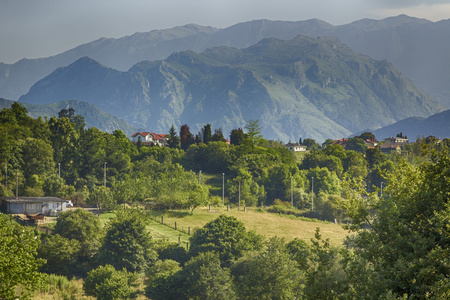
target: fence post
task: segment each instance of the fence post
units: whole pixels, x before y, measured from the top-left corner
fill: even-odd
[[[190,225],[188,228],[188,235],[190,235]]]
[[[209,211],[211,211],[211,203],[209,206]]]
[[[175,230],[177,230],[177,222],[175,222]]]
[[[229,211],[230,207],[229,209],[229,205],[227,205],[227,211]]]
[[[180,246],[181,242],[181,233],[178,238],[178,243]]]
[[[244,206],[244,212],[246,212],[246,206]]]

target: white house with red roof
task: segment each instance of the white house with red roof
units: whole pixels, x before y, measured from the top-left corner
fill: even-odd
[[[167,134],[159,134],[151,132],[136,132],[131,136],[132,140],[132,142],[136,143],[140,140],[143,145],[151,145],[166,146],[167,142],[167,137],[166,139]]]

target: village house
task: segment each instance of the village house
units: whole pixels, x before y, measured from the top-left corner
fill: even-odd
[[[0,202],[1,209],[4,213],[11,214],[38,214],[49,215],[53,211],[61,212],[62,211],[66,211],[66,201],[60,198],[56,197],[1,197]]]
[[[288,149],[292,152],[302,152],[306,151],[307,148],[308,147],[297,143],[289,143],[283,146]]]
[[[151,145],[166,146],[167,142],[167,137],[166,139],[167,134],[159,134],[151,132],[136,132],[131,136],[132,140],[133,143],[137,143],[140,140],[143,145]]]
[[[384,139],[384,142],[380,147],[381,152],[385,154],[389,154],[392,150],[399,154],[401,153],[401,146],[406,144],[408,143],[408,139],[403,137],[391,137]]]

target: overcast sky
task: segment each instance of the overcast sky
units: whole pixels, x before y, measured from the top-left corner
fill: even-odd
[[[450,18],[450,0],[282,0],[81,0],[0,0],[0,62],[12,63],[24,58],[34,58],[54,55],[102,37],[117,38],[137,32],[144,32],[156,29],[164,29],[194,23],[200,25],[224,28],[240,22],[262,19],[296,21],[317,18],[335,25],[341,25],[365,18],[380,19],[401,14],[437,21]]]

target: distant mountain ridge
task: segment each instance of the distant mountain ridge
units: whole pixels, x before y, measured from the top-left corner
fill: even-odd
[[[80,46],[53,57],[29,60],[25,59],[13,64],[0,64],[0,97],[16,100],[22,95],[37,81],[48,75],[58,67],[67,66],[82,57],[88,56],[105,65],[123,71],[142,60],[157,60],[164,59],[174,52],[188,50],[199,52],[211,47],[224,46],[239,48],[246,48],[265,38],[291,39],[298,35],[305,35],[313,37],[324,36],[335,36],[354,50],[380,60],[387,59],[406,76],[450,109],[450,74],[448,70],[450,66],[450,20],[434,22],[402,15],[381,20],[366,19],[343,25],[335,26],[317,19],[296,22],[260,20],[241,23],[222,29],[191,24],[164,30],[155,30],[144,33],[138,33],[118,39],[103,38]]]
[[[383,139],[391,136],[395,136],[400,132],[408,137],[411,143],[418,138],[433,136],[443,139],[446,138],[450,138],[450,110],[447,110],[433,115],[427,118],[415,117],[408,118],[382,128],[372,131],[378,140],[383,140]]]
[[[95,127],[103,131],[112,133],[115,130],[120,129],[128,136],[139,130],[136,127],[132,126],[126,122],[99,109],[93,105],[85,102],[71,100],[67,100],[56,103],[35,105],[26,103],[20,103],[25,107],[26,107],[31,117],[36,118],[40,116],[44,118],[47,117],[58,116],[58,113],[63,109],[73,108],[75,110],[75,114],[84,116],[87,128]],[[4,108],[10,108],[14,101],[0,98],[0,110]]]
[[[244,126],[249,119],[260,119],[265,138],[285,140],[310,137],[320,141],[329,138],[341,138],[368,127],[379,127],[413,116],[427,117],[434,113],[442,111],[442,107],[421,90],[417,88],[387,61],[377,61],[354,52],[335,38],[315,38],[299,36],[291,40],[265,39],[250,47],[243,49],[224,47],[210,48],[199,54],[192,51],[176,52],[164,60],[140,62],[125,72],[113,70],[85,56],[67,67],[60,68],[34,85],[28,94],[21,97],[19,101],[37,104],[53,103],[66,99],[75,99],[91,103],[106,111],[123,119],[135,126],[166,133],[172,124],[179,126],[187,122],[195,134],[205,123],[211,123],[213,128],[221,127],[226,135],[231,129]]]

